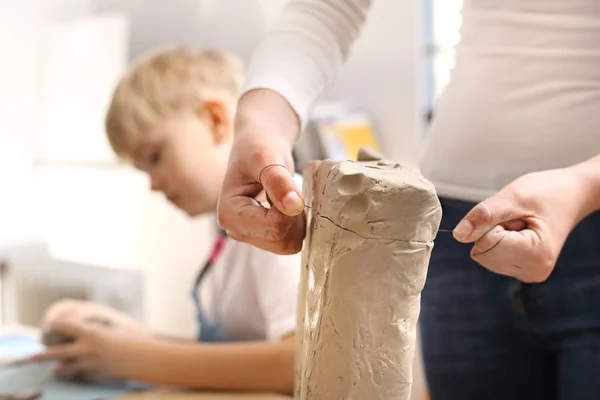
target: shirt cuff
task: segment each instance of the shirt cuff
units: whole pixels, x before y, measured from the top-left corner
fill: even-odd
[[[301,133],[306,128],[313,105],[311,97],[299,92],[296,86],[290,83],[287,79],[275,76],[262,76],[260,77],[256,77],[247,82],[242,89],[242,96],[249,91],[259,89],[267,89],[277,93],[285,99],[298,116],[301,126]]]

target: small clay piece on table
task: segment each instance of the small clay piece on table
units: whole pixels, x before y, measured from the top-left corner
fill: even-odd
[[[42,338],[42,343],[46,346],[53,346],[71,343],[74,341],[74,338],[68,336],[61,332],[54,330],[49,330],[51,331],[44,332]],[[110,327],[111,321],[104,318],[98,317],[85,318],[84,322],[88,324],[96,325],[102,327]]]
[[[430,256],[441,218],[441,208],[433,185],[423,177],[417,169],[382,159],[373,151],[364,150],[359,153],[359,162],[329,160],[309,163],[304,172],[304,195],[307,202],[308,229],[304,250],[298,314],[295,399],[303,400],[343,399],[348,400],[408,400],[410,396],[417,323],[420,310],[420,295],[424,285]]]

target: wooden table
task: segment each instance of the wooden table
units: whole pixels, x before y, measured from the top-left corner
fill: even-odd
[[[291,397],[280,395],[271,394],[229,393],[188,392],[172,391],[168,391],[153,391],[132,393],[114,400],[291,400]]]

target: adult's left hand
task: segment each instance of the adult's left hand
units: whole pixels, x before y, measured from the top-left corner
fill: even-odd
[[[574,167],[527,174],[517,179],[492,196],[475,206],[455,228],[453,234],[458,241],[465,243],[474,243],[470,256],[484,267],[493,272],[514,277],[524,282],[541,282],[546,280],[553,270],[566,238],[577,223],[593,210],[589,207],[589,185]]]

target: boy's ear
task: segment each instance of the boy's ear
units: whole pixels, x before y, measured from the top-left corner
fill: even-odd
[[[214,144],[220,144],[228,140],[232,129],[232,118],[227,105],[222,101],[218,99],[207,99],[199,106],[197,111],[200,118],[205,122],[213,137]]]

